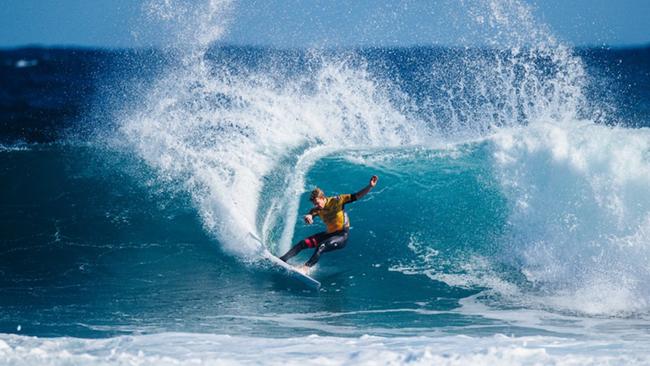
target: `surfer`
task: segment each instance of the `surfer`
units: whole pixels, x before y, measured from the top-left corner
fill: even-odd
[[[304,221],[308,224],[312,224],[315,216],[320,217],[326,225],[327,230],[316,234],[302,240],[292,247],[287,253],[279,258],[285,262],[289,259],[295,256],[304,249],[309,248],[314,248],[316,249],[308,261],[298,269],[303,273],[307,273],[311,267],[317,263],[322,253],[338,249],[344,248],[348,239],[349,229],[349,220],[344,208],[345,204],[353,202],[365,196],[377,183],[378,177],[373,174],[368,185],[358,192],[353,194],[343,194],[331,197],[326,197],[324,193],[320,188],[316,188],[311,192],[310,201],[315,205],[304,217]]]

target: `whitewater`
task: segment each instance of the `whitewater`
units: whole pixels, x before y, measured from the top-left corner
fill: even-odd
[[[620,79],[642,77],[622,68],[619,79],[609,77],[616,60],[634,56],[583,53],[558,40],[547,26],[535,19],[531,6],[515,1],[470,1],[454,6],[480,39],[481,46],[386,48],[315,47],[303,50],[219,45],[232,23],[232,2],[212,0],[195,3],[171,0],[146,4],[147,14],[168,27],[170,46],[162,51],[98,57],[116,64],[111,87],[98,90],[82,123],[66,128],[54,142],[32,143],[20,140],[2,141],[3,229],[0,335],[0,363],[10,365],[114,364],[118,365],[235,364],[591,365],[650,364],[650,265],[650,121],[645,106],[650,98],[625,88]],[[317,291],[282,275],[262,259],[266,250],[282,255],[294,242],[319,230],[301,223],[300,216],[309,209],[308,192],[317,185],[328,194],[351,193],[362,187],[373,173],[381,177],[378,186],[366,198],[347,207],[353,225],[346,249],[323,255],[313,276],[324,285]],[[25,71],[44,66],[52,55],[28,67],[7,55],[7,64]],[[642,103],[621,102],[634,97]]]

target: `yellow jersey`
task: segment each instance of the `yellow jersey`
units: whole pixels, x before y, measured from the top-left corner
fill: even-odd
[[[328,233],[339,231],[346,229],[350,226],[348,217],[344,210],[344,205],[347,203],[354,202],[357,197],[353,194],[343,194],[333,197],[327,197],[325,205],[322,209],[316,207],[311,209],[309,213],[313,216],[318,215],[321,219],[326,224]]]

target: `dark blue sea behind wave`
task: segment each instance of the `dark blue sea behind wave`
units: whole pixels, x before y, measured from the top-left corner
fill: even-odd
[[[0,92],[1,140],[8,145],[18,142],[50,142],[60,140],[71,129],[75,133],[80,129],[86,129],[88,124],[105,124],[114,109],[127,104],[137,97],[133,87],[134,80],[144,83],[149,82],[169,63],[164,51],[155,50],[119,50],[24,48],[0,51],[2,88]],[[595,76],[591,92],[600,99],[610,98],[618,108],[618,122],[626,126],[647,127],[650,120],[650,72],[648,68],[650,57],[650,48],[607,49],[605,48],[576,49],[576,54],[585,62],[590,74]],[[441,48],[404,48],[382,49],[358,49],[375,68],[400,78],[401,85],[412,97],[427,95],[431,87],[418,78],[418,70],[443,62],[439,60],[455,56],[457,60],[465,51]],[[244,63],[251,66],[279,57],[292,63],[293,68],[303,68],[307,62],[305,53],[297,51],[282,51],[261,48],[219,47],[210,51],[211,59],[234,60],[240,65]]]

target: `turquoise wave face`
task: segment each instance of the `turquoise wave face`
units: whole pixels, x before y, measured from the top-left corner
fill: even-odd
[[[410,263],[415,264],[425,256],[432,263],[421,263],[441,272],[460,271],[458,264],[473,255],[489,255],[496,247],[495,243],[503,231],[508,212],[506,203],[492,174],[485,152],[485,146],[470,146],[451,151],[422,149],[378,150],[367,152],[350,152],[328,157],[316,163],[307,176],[307,187],[319,186],[328,194],[354,193],[367,185],[369,177],[374,174],[380,176],[380,183],[365,199],[345,206],[352,224],[350,246],[338,254],[336,260],[328,261],[325,257],[320,267],[338,267],[373,266],[398,267]],[[300,223],[294,232],[296,240],[323,229],[323,224],[312,227]],[[301,196],[300,213],[309,211],[308,191]]]

